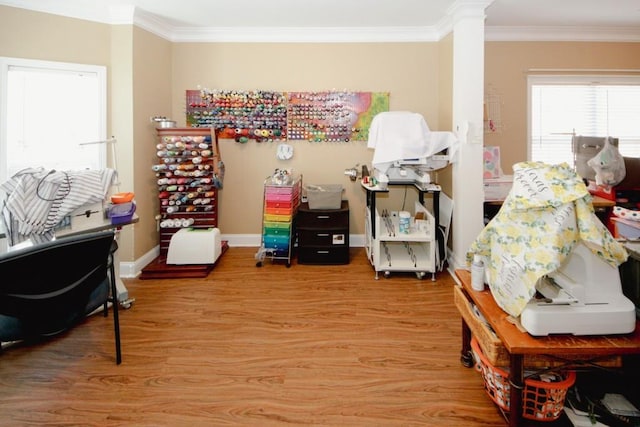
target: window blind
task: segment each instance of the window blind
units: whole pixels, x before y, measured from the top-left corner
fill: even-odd
[[[0,57],[0,180],[4,181],[22,169],[33,167],[62,170],[102,169],[106,164],[106,148],[99,145],[81,145],[87,142],[104,140],[106,132],[106,67],[102,66]]]
[[[611,136],[619,139],[619,151],[625,157],[640,157],[640,93],[640,77],[634,76],[629,77],[559,76],[529,76],[530,117],[529,142],[529,159],[554,164],[565,162],[573,166],[573,156],[571,140],[573,135],[593,136],[602,137]]]

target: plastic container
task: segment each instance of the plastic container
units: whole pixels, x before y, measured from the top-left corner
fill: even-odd
[[[309,185],[305,186],[309,208],[310,209],[340,209],[341,205],[343,188],[342,185],[336,184],[324,184],[320,185]]]
[[[549,382],[529,378],[525,379],[522,394],[522,414],[523,418],[539,421],[555,421],[562,415],[567,391],[575,383],[576,375],[574,371],[562,371],[558,373],[562,380]],[[476,363],[475,368],[482,374],[485,390],[496,404],[505,411],[509,411],[511,386],[508,372],[492,365],[484,355],[476,339],[472,336],[471,345]]]
[[[107,214],[111,221],[111,224],[116,225],[130,222],[136,209],[136,205],[135,202],[129,202],[125,203],[114,204],[108,208]]]
[[[377,182],[378,180],[377,185],[379,190],[387,190],[388,186],[389,180],[388,176],[386,174],[382,174],[378,177]]]
[[[117,193],[112,195],[111,198],[111,202],[115,204],[119,204],[126,203],[133,201],[134,197],[134,193],[132,192],[120,192],[122,193]]]
[[[472,289],[476,291],[483,291],[485,287],[484,284],[484,263],[480,255],[476,254],[474,256],[471,268],[471,279]]]
[[[409,233],[410,225],[411,214],[407,211],[400,211],[399,214],[399,233],[407,234]]]

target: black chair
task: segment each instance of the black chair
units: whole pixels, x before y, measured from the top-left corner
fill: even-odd
[[[113,308],[116,355],[116,363],[121,364],[121,357],[117,294],[113,261],[113,253],[117,247],[113,231],[103,231],[60,238],[49,242],[12,251],[0,255],[0,342],[37,340],[57,335],[75,326],[89,314],[103,306],[103,314],[107,317],[109,302]]]

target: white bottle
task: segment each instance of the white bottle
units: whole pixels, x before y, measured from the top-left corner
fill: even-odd
[[[471,281],[472,289],[476,291],[484,291],[484,264],[480,255],[476,254],[475,253],[471,267]]]

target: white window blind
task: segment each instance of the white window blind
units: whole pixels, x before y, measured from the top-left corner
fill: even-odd
[[[88,142],[104,140],[106,132],[106,67],[100,66],[10,58],[0,58],[0,179],[4,181],[22,169],[36,167],[61,170],[100,169],[106,166],[106,150],[104,145],[83,145]]]
[[[622,155],[628,157],[640,157],[640,76],[623,77],[595,76],[528,76],[530,117],[529,122],[529,160],[554,164],[565,162],[573,166],[573,156],[571,140],[573,135],[604,137],[609,136],[619,139],[619,150]]]

